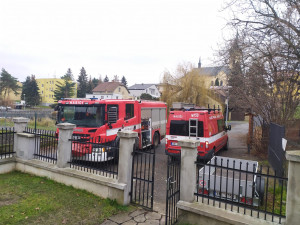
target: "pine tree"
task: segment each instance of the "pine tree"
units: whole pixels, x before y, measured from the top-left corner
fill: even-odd
[[[109,82],[109,79],[107,75],[106,75],[104,79],[104,82]]]
[[[63,76],[60,78],[63,79],[72,80],[73,82],[74,78],[72,72],[70,68],[68,68],[67,73]]]
[[[100,83],[99,79],[95,78],[93,78],[92,81],[93,85],[93,89]]]
[[[3,68],[2,69],[2,70],[0,78],[0,93],[4,95],[3,96],[4,98],[9,95],[10,92],[13,91],[15,95],[18,94],[18,90],[20,87],[17,83],[17,79],[15,78],[10,74]]]
[[[84,98],[85,97],[88,90],[88,81],[86,71],[83,66],[80,71],[80,74],[77,81],[78,81],[79,85],[78,83],[77,97],[82,98]]]
[[[91,95],[93,88],[94,90],[94,86],[91,76],[90,76],[87,87],[87,93],[90,93]]]
[[[54,91],[54,95],[55,101],[57,101],[63,98],[69,98],[74,96],[75,92],[75,83],[67,79],[63,79],[63,81],[62,82],[58,82],[58,84],[56,84],[56,90]]]
[[[23,100],[26,100],[26,104],[33,106],[39,105],[40,101],[40,98],[39,89],[34,75],[30,76],[32,77],[28,76],[23,84],[22,88],[22,92],[21,96]]]
[[[121,83],[125,86],[127,87],[127,81],[124,75],[121,80]]]

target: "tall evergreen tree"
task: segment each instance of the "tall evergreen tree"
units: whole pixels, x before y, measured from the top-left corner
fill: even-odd
[[[27,77],[24,83],[23,82],[21,98],[24,100],[26,100],[26,104],[33,106],[39,105],[40,101],[40,97],[39,90],[34,74],[30,76],[32,77],[28,76]]]
[[[62,82],[58,82],[58,84],[56,84],[56,90],[54,91],[54,95],[55,101],[57,101],[63,98],[69,98],[74,96],[75,92],[75,83],[70,80],[64,78]]]
[[[92,93],[92,91],[94,87],[94,86],[91,76],[90,76],[87,87],[87,93]]]
[[[107,75],[106,75],[104,79],[104,82],[109,82],[109,79]]]
[[[93,85],[93,89],[100,83],[99,79],[95,78],[93,78],[92,81]]]
[[[0,93],[3,94],[4,99],[5,98],[9,95],[12,90],[14,94],[18,94],[18,90],[20,87],[17,83],[17,79],[15,78],[10,74],[3,68],[2,67],[2,71],[0,77]]]
[[[83,66],[80,71],[80,74],[77,81],[78,81],[79,85],[78,83],[77,96],[77,97],[82,98],[84,98],[85,97],[88,90],[88,80],[87,76],[86,71]]]
[[[121,80],[121,83],[125,86],[127,87],[127,81],[124,75]]]
[[[73,82],[74,78],[72,72],[70,68],[69,67],[65,75],[60,78],[63,79],[72,80]]]

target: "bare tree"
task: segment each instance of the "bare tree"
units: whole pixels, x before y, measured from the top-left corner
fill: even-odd
[[[250,108],[258,114],[268,123],[272,121],[285,125],[293,118],[296,108],[300,102],[299,90],[300,70],[300,0],[241,0],[239,1],[231,1],[229,5],[234,15],[230,23],[231,26],[236,30],[238,35],[229,42],[222,53],[226,63],[230,65],[231,70],[229,82],[233,87],[231,91],[231,98],[235,100],[236,104]]]

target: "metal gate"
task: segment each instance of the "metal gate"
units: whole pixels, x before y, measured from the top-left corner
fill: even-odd
[[[141,206],[145,208],[153,210],[153,203],[154,185],[155,153],[155,149],[150,146],[141,150],[135,148],[133,152],[132,173],[131,192],[130,194],[131,198],[131,203]]]
[[[167,175],[167,179],[166,204],[166,225],[171,225],[176,223],[178,218],[178,210],[176,205],[180,198],[180,161],[180,157],[181,156],[177,157],[168,156]]]

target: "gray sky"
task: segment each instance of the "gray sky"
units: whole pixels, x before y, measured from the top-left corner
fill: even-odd
[[[89,0],[0,0],[0,7],[0,68],[5,68],[8,72],[23,82],[28,75],[34,74],[38,78],[58,78],[66,73],[70,67],[76,80],[81,67],[84,66],[88,74],[98,78],[101,73],[103,79],[107,75],[111,80],[115,74],[120,77],[125,76],[130,86],[136,83],[159,83],[163,74],[166,69],[173,71],[178,63],[185,62],[191,62],[197,64],[200,55],[204,66],[212,65],[213,49],[217,49],[217,44],[222,42],[223,30],[226,22],[223,15],[219,12],[222,6],[222,0],[183,0],[179,1],[173,0],[99,0],[95,1]]]

